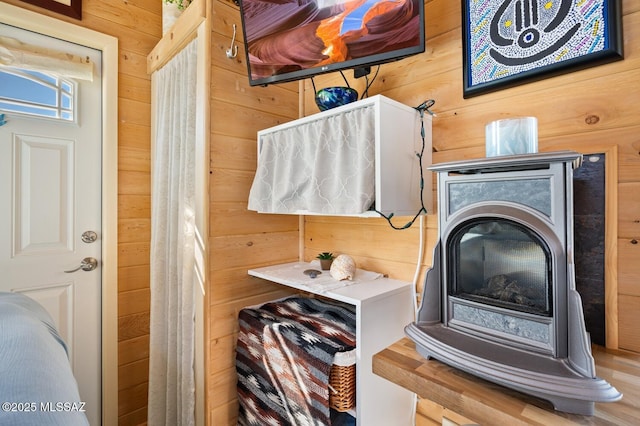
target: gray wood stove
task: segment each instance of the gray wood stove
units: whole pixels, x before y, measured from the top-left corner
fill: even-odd
[[[550,401],[556,410],[592,416],[595,402],[613,402],[623,397],[612,385],[596,376],[589,335],[586,331],[580,295],[575,288],[573,253],[573,170],[581,165],[582,156],[574,151],[557,152],[486,158],[477,160],[436,164],[429,168],[438,173],[439,220],[439,241],[434,250],[433,265],[427,274],[416,321],[405,327],[406,335],[415,342],[418,352],[427,359],[433,358],[488,380]]]

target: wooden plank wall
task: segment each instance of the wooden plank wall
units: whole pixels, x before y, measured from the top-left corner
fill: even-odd
[[[436,99],[433,133],[434,162],[484,157],[484,126],[488,122],[505,117],[531,115],[539,118],[540,150],[573,149],[586,153],[604,149],[617,155],[617,180],[608,186],[619,193],[619,202],[609,210],[617,221],[617,237],[609,253],[618,253],[620,260],[610,257],[606,266],[617,278],[620,306],[619,347],[640,351],[640,335],[633,336],[640,305],[640,289],[636,283],[640,274],[637,264],[640,223],[640,108],[637,103],[640,87],[636,77],[640,66],[640,4],[631,0],[623,0],[626,60],[464,100],[462,96],[460,3],[449,0],[426,0],[427,51],[423,54],[382,66],[369,94],[381,94],[415,107],[428,98]],[[208,405],[210,425],[230,425],[235,423],[236,409],[232,353],[237,309],[251,301],[271,297],[272,288],[246,276],[247,267],[296,259],[297,220],[288,216],[258,215],[245,211],[247,196],[255,168],[255,131],[298,117],[296,88],[290,84],[257,89],[248,86],[242,48],[234,62],[223,57],[232,35],[231,24],[240,25],[237,7],[230,1],[214,1],[213,20],[212,78],[211,257],[209,392]],[[418,226],[402,231],[394,231],[381,219],[315,217],[305,217],[302,230],[302,256],[309,261],[319,252],[328,250],[352,255],[360,267],[387,273],[390,277],[411,281],[415,274],[420,234]],[[431,214],[425,220],[426,250],[420,262],[422,278],[437,237],[436,215]],[[303,85],[299,116],[317,113],[309,81]],[[344,84],[338,73],[315,78],[317,88]],[[346,73],[355,88],[362,92],[363,82],[354,80]],[[403,225],[409,218],[397,218]]]
[[[119,155],[118,188],[118,286],[119,296],[118,301],[119,425],[134,425],[146,423],[148,368],[149,279],[150,202],[150,79],[146,71],[146,58],[161,37],[161,0],[83,0],[83,13],[82,20],[73,19],[18,0],[3,0],[8,3],[116,37],[119,43],[118,130]]]
[[[248,276],[247,270],[256,267],[298,260],[298,217],[285,215],[261,215],[246,210],[249,192],[256,166],[256,134],[258,130],[297,118],[299,113],[298,83],[266,87],[249,87],[247,78],[239,9],[231,0],[226,1],[214,0],[212,4],[211,134],[210,139],[211,160],[210,169],[210,215],[209,256],[210,270],[208,296],[209,309],[207,393],[207,415],[209,425],[235,425],[237,420],[235,349],[238,312],[241,308],[287,295],[290,291]],[[233,59],[226,58],[226,50],[230,48],[234,23],[238,32],[238,56]]]
[[[210,263],[207,398],[208,425],[233,425],[237,415],[233,362],[237,312],[241,307],[283,295],[283,290],[247,276],[248,268],[298,259],[299,231],[303,237],[303,257],[309,261],[318,252],[328,250],[352,254],[361,267],[382,271],[397,279],[411,280],[415,270],[419,232],[415,226],[405,231],[391,231],[381,219],[306,218],[302,232],[297,217],[261,215],[246,211],[246,201],[255,169],[255,134],[259,130],[317,111],[309,93],[300,102],[297,83],[252,89],[248,83],[241,44],[238,57],[230,61],[224,53],[230,44],[233,24],[241,29],[238,9],[231,0],[212,0],[212,67],[211,72]],[[618,287],[620,347],[640,352],[640,336],[634,326],[640,307],[639,277],[640,201],[640,84],[637,79],[640,66],[640,4],[634,0],[623,0],[625,60],[465,100],[462,96],[461,71],[460,3],[449,0],[426,0],[427,50],[424,54],[383,66],[369,94],[382,94],[412,106],[428,98],[435,98],[438,117],[433,121],[434,162],[484,156],[484,124],[508,116],[533,115],[539,117],[540,151],[571,147],[584,153],[601,146],[612,146],[618,152],[617,206],[617,264],[610,259],[606,267],[615,269]],[[17,0],[3,1],[118,37],[119,41],[119,345],[119,412],[121,425],[143,424],[146,420],[147,367],[148,363],[149,258],[150,80],[146,72],[146,57],[161,37],[161,2],[157,0],[83,0],[83,21],[77,21]],[[437,227],[434,214],[428,216],[425,224],[427,248],[421,267],[429,265]],[[318,87],[342,84],[340,76],[330,75],[315,80]],[[361,91],[361,80],[352,84]],[[308,82],[304,89],[311,92]]]
[[[607,150],[617,157],[617,182],[608,182],[608,188],[617,193],[619,202],[609,210],[617,221],[617,238],[610,249],[606,267],[616,278],[619,317],[618,338],[620,348],[640,351],[640,334],[634,326],[640,304],[640,288],[637,283],[640,272],[637,261],[640,251],[637,241],[640,234],[640,141],[640,108],[635,100],[640,94],[640,84],[637,79],[640,66],[640,4],[631,0],[623,0],[624,60],[468,99],[462,97],[461,3],[444,0],[426,1],[427,49],[423,54],[382,66],[379,74],[369,91],[370,96],[379,93],[412,106],[418,105],[425,99],[435,99],[433,130],[434,162],[484,157],[484,125],[499,118],[519,116],[537,116],[539,121],[539,150],[544,151],[571,149],[585,153]],[[387,273],[396,278],[410,280],[414,273],[417,249],[416,230],[390,231],[382,219],[353,219],[318,217],[307,217],[304,226],[304,257],[310,260],[317,252],[329,250],[354,255],[358,264]],[[426,224],[428,249],[423,260],[425,266],[430,263],[430,251],[438,234],[435,215],[429,215]],[[341,76],[329,75],[316,79],[316,88],[344,84]],[[311,84],[305,85],[304,110],[308,115],[317,112],[311,93]],[[350,79],[354,87],[361,91],[364,82]],[[617,251],[618,261],[610,256]],[[615,323],[617,318],[608,318]]]
[[[461,3],[448,0],[426,0],[427,49],[424,54],[383,66],[369,94],[381,94],[413,106],[429,98],[435,99],[437,116],[433,121],[434,162],[484,157],[484,125],[490,121],[511,116],[537,116],[539,121],[539,150],[544,151],[571,149],[585,153],[606,150],[617,159],[613,182],[607,182],[608,195],[615,202],[607,211],[614,220],[613,232],[618,234],[607,248],[606,270],[614,277],[611,283],[618,290],[607,296],[612,307],[607,313],[608,319],[617,335],[608,344],[636,352],[640,352],[640,333],[636,325],[640,315],[640,265],[640,237],[640,107],[637,101],[640,95],[640,3],[633,0],[622,0],[625,60],[467,99],[462,98]],[[304,257],[309,260],[319,251],[331,250],[353,255],[359,265],[386,273],[395,278],[410,280],[414,272],[417,248],[415,231],[403,231],[403,238],[387,229],[382,220],[307,217],[304,226]],[[427,250],[422,263],[425,267],[431,262],[430,253],[437,235],[436,217],[430,214],[427,220]],[[316,79],[316,88],[343,84],[341,77],[333,75]],[[316,113],[311,87],[307,84],[304,105],[306,114]],[[429,407],[420,405],[417,424],[428,424]],[[352,85],[360,91],[363,86],[360,81]]]

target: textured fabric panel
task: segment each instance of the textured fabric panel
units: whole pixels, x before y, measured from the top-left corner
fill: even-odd
[[[157,94],[155,98],[157,115],[155,122],[156,136],[154,143],[150,261],[150,288],[151,292],[148,412],[148,422],[149,426],[176,425],[186,426],[195,424],[195,325],[194,278],[196,217],[195,184],[196,99],[197,87],[197,39],[192,41],[168,63],[153,75]]]
[[[375,111],[373,106],[366,106],[262,135],[259,159],[256,173],[249,197],[248,209],[266,213],[294,213],[301,211],[328,214],[358,214],[366,212],[375,200]]]

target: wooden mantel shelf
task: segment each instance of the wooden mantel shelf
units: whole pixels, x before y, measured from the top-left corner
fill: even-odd
[[[594,425],[640,425],[640,356],[627,352],[608,350],[595,345],[592,350],[596,363],[596,371],[598,376],[606,380],[624,394],[622,400],[614,403],[596,403],[594,416],[574,415],[555,411],[550,403],[481,379],[444,364],[436,360],[426,360],[416,351],[414,342],[405,337],[373,356],[373,372],[378,375],[416,393],[420,397],[434,402],[481,425]]]

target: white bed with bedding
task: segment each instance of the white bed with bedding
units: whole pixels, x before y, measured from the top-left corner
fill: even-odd
[[[0,425],[23,426],[42,426],[55,425],[66,426],[89,425],[85,412],[86,408],[79,394],[77,383],[73,375],[67,354],[66,344],[59,335],[51,317],[41,305],[24,295],[10,292],[0,292]]]

